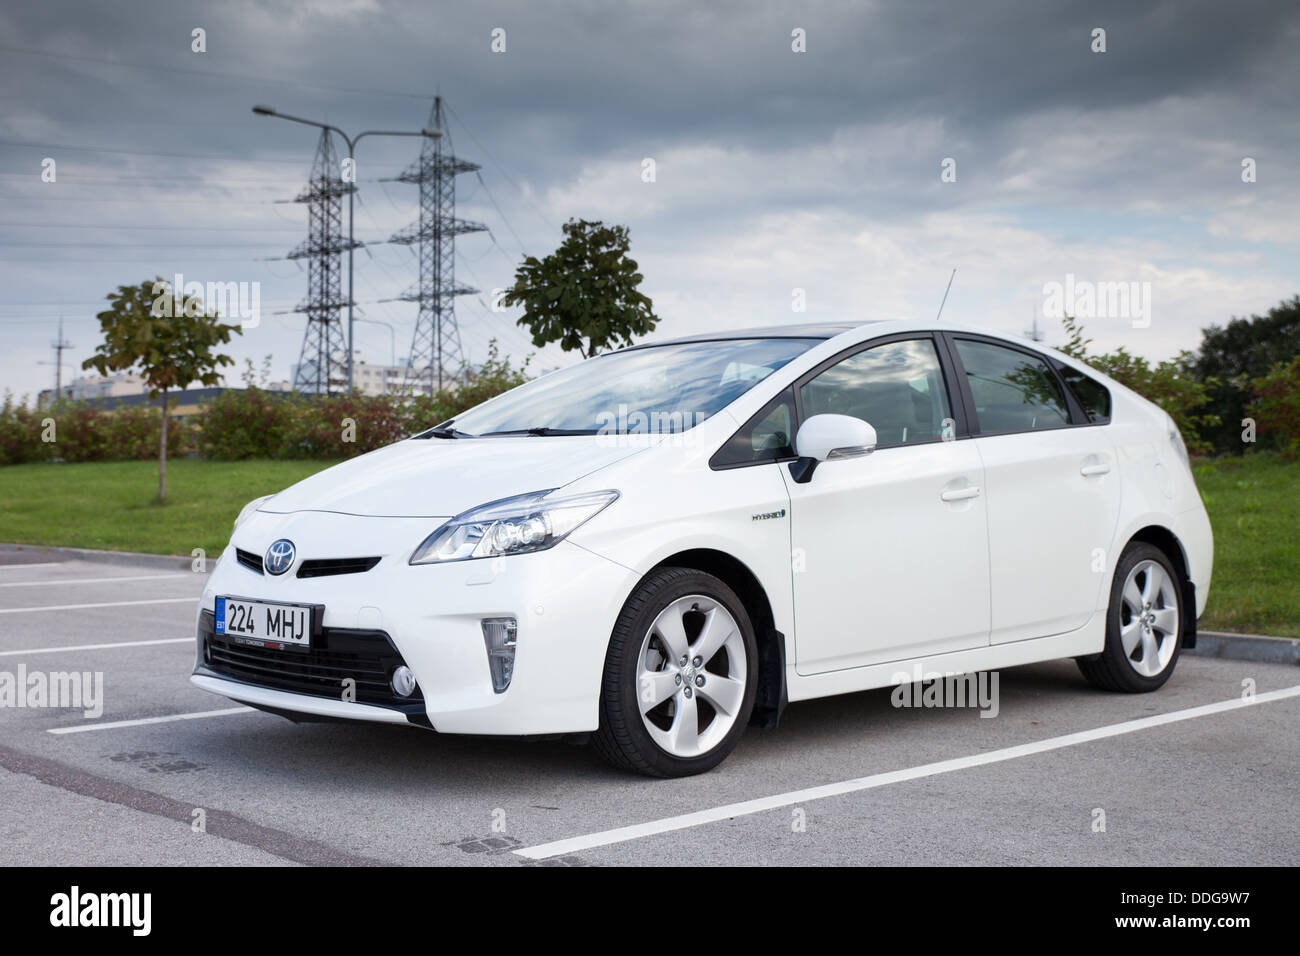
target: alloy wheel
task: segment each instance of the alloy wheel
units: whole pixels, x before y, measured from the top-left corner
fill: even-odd
[[[722,603],[702,595],[689,595],[673,601],[658,614],[643,639],[637,660],[637,698],[644,727],[659,748],[676,758],[700,757],[722,741],[733,727],[745,700],[747,663],[744,639],[735,619]]]
[[[1135,672],[1144,677],[1154,677],[1161,673],[1170,662],[1178,645],[1180,623],[1176,585],[1163,566],[1152,560],[1142,560],[1130,570],[1121,593],[1119,635],[1125,657]]]

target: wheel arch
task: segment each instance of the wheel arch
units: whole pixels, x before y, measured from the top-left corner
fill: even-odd
[[[1182,648],[1195,648],[1197,640],[1197,623],[1195,586],[1191,579],[1187,554],[1183,544],[1174,532],[1162,525],[1150,524],[1135,531],[1125,544],[1125,548],[1136,542],[1147,543],[1161,550],[1173,563],[1178,574],[1184,605],[1189,612],[1182,615],[1181,630]]]
[[[746,564],[728,553],[710,548],[694,548],[675,553],[664,558],[649,571],[647,575],[667,567],[684,567],[708,573],[721,580],[734,591],[743,603],[753,625],[758,646],[759,674],[750,726],[775,728],[788,701],[785,680],[785,635],[776,629],[771,602],[760,580]]]

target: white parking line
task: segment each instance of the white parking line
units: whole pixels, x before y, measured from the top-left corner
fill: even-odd
[[[191,577],[185,572],[173,572],[168,574],[137,575],[113,577],[73,579],[55,579],[35,581],[7,582],[0,582],[0,588],[33,586],[72,585],[156,580]]]
[[[9,656],[22,656],[34,654],[70,652],[145,646],[161,645],[181,643],[193,643],[196,638],[182,638],[134,641],[39,648],[0,651],[0,657]]]
[[[58,735],[164,723],[254,712],[255,708],[245,707],[237,707],[221,710],[181,714],[160,717],[97,723],[49,729],[47,733]]]
[[[1235,699],[1133,720],[983,753],[765,797],[515,850],[515,854],[531,859],[539,860],[789,806],[970,768],[978,767],[1135,732],[1167,724],[1254,706],[1258,704],[1300,696],[1300,685],[1256,695],[1253,699]]]
[[[197,601],[196,597],[175,598],[78,604],[21,608],[0,608],[0,614],[10,614],[111,607],[147,605],[188,602],[193,603]]]

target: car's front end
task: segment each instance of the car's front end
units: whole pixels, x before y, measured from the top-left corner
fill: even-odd
[[[577,732],[594,728],[603,649],[597,646],[633,581],[632,571],[563,540],[551,549],[496,559],[410,563],[414,550],[451,516],[441,518],[366,516],[309,510],[284,513],[257,510],[240,524],[205,588],[197,623],[198,648],[193,682],[202,688],[251,705],[301,719],[338,718],[415,724],[445,732],[521,735]],[[308,608],[308,643],[299,645],[262,635],[245,636],[230,626],[218,633],[217,614],[240,598],[262,610],[285,605]],[[296,558],[282,574],[267,571],[267,550],[278,541],[292,542]]]

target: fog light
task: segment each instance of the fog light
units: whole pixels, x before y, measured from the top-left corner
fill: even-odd
[[[396,694],[401,697],[410,697],[416,689],[416,679],[409,667],[403,665],[396,668],[391,679],[391,687]]]
[[[502,693],[507,689],[512,679],[517,639],[517,620],[513,618],[492,618],[481,621],[488,657],[490,672],[495,693]]]

